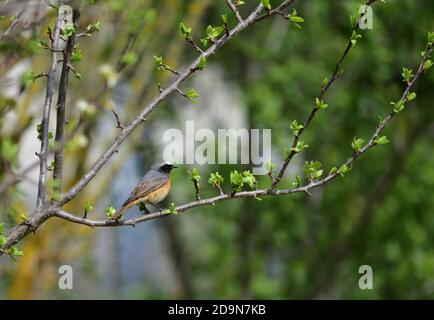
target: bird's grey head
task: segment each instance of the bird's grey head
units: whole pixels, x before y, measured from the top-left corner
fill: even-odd
[[[166,173],[170,173],[170,172],[173,168],[177,168],[177,167],[168,162],[157,162],[152,165],[151,169],[157,171]]]

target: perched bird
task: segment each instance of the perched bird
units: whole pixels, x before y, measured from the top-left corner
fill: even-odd
[[[171,183],[170,182],[170,173],[172,169],[176,167],[167,162],[158,162],[153,165],[134,189],[127,200],[123,203],[121,208],[110,218],[117,221],[123,214],[127,210],[132,206],[137,204],[141,206],[140,209],[146,213],[149,213],[145,205],[148,204],[152,205],[160,209],[156,204],[165,199],[170,190]]]

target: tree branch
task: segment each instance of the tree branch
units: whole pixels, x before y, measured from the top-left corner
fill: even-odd
[[[162,101],[163,101],[172,93],[176,91],[180,84],[198,70],[197,67],[203,57],[208,57],[214,54],[220,48],[246,28],[262,21],[266,18],[274,15],[278,12],[272,11],[268,11],[264,14],[260,15],[264,8],[260,3],[249,16],[231,30],[216,41],[205,51],[196,58],[185,71],[180,74],[166,89],[164,89],[148,103],[136,118],[127,125],[108,148],[94,163],[91,167],[68,192],[62,194],[59,201],[45,203],[45,182],[47,173],[46,152],[41,151],[40,155],[41,161],[41,171],[38,196],[38,204],[37,208],[29,217],[28,223],[22,223],[11,230],[8,234],[2,248],[7,249],[21,240],[29,233],[35,230],[47,219],[55,214],[59,215],[59,208],[73,199],[96,175],[99,171],[117,151],[119,147],[126,139],[142,122],[146,121],[148,117]],[[47,106],[51,106],[51,100],[53,89],[53,78],[57,60],[56,52],[51,50],[52,60],[52,69],[49,75],[52,74],[50,85],[47,85],[47,94],[50,98],[50,102]],[[52,46],[55,50],[60,37],[59,22],[57,18],[54,32],[51,36],[56,44]],[[48,123],[49,112],[48,111],[43,124],[45,141],[48,142]],[[292,4],[296,0],[284,0],[278,8],[284,8]],[[119,222],[103,221],[102,224],[112,225]],[[42,150],[48,149],[48,144]],[[131,221],[128,225],[134,225]],[[0,257],[3,253],[4,252],[0,252]]]
[[[197,57],[184,72],[180,74],[174,82],[160,92],[142,111],[131,123],[127,125],[112,144],[95,162],[87,173],[67,192],[62,195],[59,205],[60,207],[72,199],[93,179],[98,172],[117,150],[133,130],[135,130],[142,122],[146,120],[159,104],[167,98],[167,96],[176,91],[180,84],[192,75],[197,69],[201,57],[208,57],[212,55],[225,44],[249,26],[253,25],[263,20],[265,16],[269,17],[277,13],[272,11],[261,16],[259,14],[263,9],[263,5],[258,5],[256,9],[245,19],[243,23],[240,23],[229,32],[229,35],[224,35],[211,46],[202,54]],[[287,7],[296,0],[285,0],[280,6]]]
[[[62,191],[63,163],[63,155],[65,139],[65,135],[64,133],[66,118],[65,120],[66,105],[66,101],[68,86],[69,74],[71,62],[71,58],[74,48],[76,36],[75,31],[68,39],[63,55],[62,70],[59,85],[59,89],[57,105],[56,130],[55,139],[54,164],[53,177],[55,182],[54,187],[54,191],[60,194]],[[77,22],[79,18],[79,12],[74,9],[73,16],[73,21],[75,29],[77,29]]]
[[[314,118],[316,114],[319,109],[317,106],[314,106],[311,111],[297,135],[294,136],[293,142],[290,150],[284,161],[280,170],[277,176],[273,178],[272,182],[270,186],[270,190],[274,189],[281,180],[282,179],[287,168],[293,158],[297,153],[294,149],[299,141],[301,136],[304,131],[309,125]],[[359,22],[357,21],[353,26],[351,30],[351,36],[343,53],[339,59],[332,74],[330,79],[327,83],[322,85],[318,98],[318,99],[322,101],[328,91],[339,77],[340,75],[341,68],[346,58],[354,45],[353,46],[352,39],[352,33],[359,29]],[[368,6],[378,0],[369,0],[367,3]]]
[[[234,4],[232,1],[233,0],[226,0],[226,2],[229,7],[233,12],[240,23],[243,23],[243,20],[238,9]]]
[[[37,203],[37,207],[42,207],[45,202],[45,193],[46,195],[45,185],[47,177],[48,139],[49,123],[52,100],[54,92],[54,83],[57,64],[57,52],[54,50],[51,51],[51,67],[48,76],[46,93],[41,124],[41,146],[39,154],[40,169],[38,185]],[[54,30],[52,34],[52,40],[51,47],[57,50],[60,37],[60,26],[61,18],[58,13],[56,20]]]
[[[53,216],[75,223],[86,225],[93,227],[107,227],[130,226],[134,226],[139,223],[174,214],[171,212],[181,213],[197,207],[210,205],[214,206],[218,202],[241,198],[255,198],[261,196],[280,196],[303,192],[309,195],[311,190],[328,183],[341,175],[337,172],[334,172],[319,180],[311,181],[306,185],[289,189],[277,190],[263,189],[226,194],[222,194],[217,196],[205,199],[193,201],[176,207],[174,211],[163,210],[139,217],[126,220],[93,220],[85,219],[62,210],[54,210]],[[352,155],[344,164],[349,167],[364,153],[377,144],[375,140],[386,126],[388,125],[396,113],[392,110],[389,114],[376,128],[370,140],[356,154],[354,151]],[[432,45],[427,45],[421,62],[412,80],[407,85],[401,97],[401,101],[407,102],[409,93],[416,82],[424,72],[423,66],[428,59],[432,49]]]

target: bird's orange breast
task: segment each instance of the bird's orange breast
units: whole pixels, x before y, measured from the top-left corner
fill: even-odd
[[[171,184],[169,178],[168,180],[163,186],[156,190],[146,195],[142,201],[149,202],[155,204],[160,202],[164,200],[168,194],[170,190]]]

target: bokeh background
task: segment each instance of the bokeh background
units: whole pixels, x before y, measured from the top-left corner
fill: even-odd
[[[42,299],[259,298],[263,299],[324,298],[377,299],[382,298],[432,298],[434,294],[434,148],[434,75],[431,71],[416,86],[417,99],[385,129],[391,144],[372,149],[360,159],[348,175],[314,191],[311,197],[301,194],[282,197],[264,197],[262,201],[244,199],[219,203],[214,207],[201,207],[179,215],[144,223],[133,228],[94,229],[53,219],[19,245],[26,254],[15,263],[5,256],[0,258],[0,299]],[[120,205],[148,167],[161,158],[163,130],[170,128],[184,129],[186,120],[194,120],[197,128],[272,128],[273,160],[278,165],[291,142],[290,121],[305,119],[317,96],[322,80],[330,75],[350,36],[350,15],[357,15],[360,1],[296,1],[295,8],[305,20],[301,31],[279,17],[269,19],[245,31],[209,59],[206,70],[194,76],[184,87],[195,87],[200,95],[199,103],[192,104],[175,94],[153,113],[148,123],[137,129],[108,164],[77,198],[64,208],[79,215],[88,201],[93,204],[92,218],[104,218],[104,207]],[[174,75],[156,71],[152,55],[163,55],[169,65],[181,70],[197,53],[184,40],[177,27],[181,21],[192,27],[195,39],[202,37],[207,24],[220,24],[220,14],[227,13],[231,27],[237,22],[222,0],[106,0],[85,3],[80,22],[81,29],[96,21],[101,21],[101,32],[79,41],[83,59],[74,66],[83,76],[82,81],[71,76],[67,102],[70,140],[67,145],[65,167],[65,188],[75,182],[116,135],[115,120],[109,108],[115,109],[125,123],[132,119],[157,92],[158,84],[167,85]],[[350,143],[354,136],[369,138],[381,117],[390,110],[389,101],[397,101],[403,89],[400,69],[418,65],[428,30],[434,31],[434,3],[429,0],[390,0],[374,5],[374,29],[365,31],[344,65],[344,74],[327,95],[328,110],[319,113],[303,138],[311,147],[296,157],[280,187],[289,186],[305,160],[320,160],[326,170],[343,162],[351,153]],[[44,0],[0,1],[0,140],[0,219],[7,229],[19,222],[21,214],[31,212],[35,206],[37,173],[35,151],[40,150],[35,127],[40,121],[46,79],[29,80],[30,72],[45,72],[49,67],[49,53],[37,46],[38,41],[46,38],[47,27],[54,25],[55,11]],[[194,199],[194,189],[187,172],[193,166],[182,166],[173,173],[171,194],[164,204],[183,203]],[[206,165],[197,167],[202,177],[202,197],[217,193],[207,183],[209,173],[218,170],[226,180],[224,189],[228,191],[229,171],[250,168],[236,165]],[[74,290],[58,290],[58,267],[64,263],[74,268]],[[359,266],[372,265],[374,273],[374,290],[359,290]],[[247,0],[241,11],[243,17],[254,8],[258,1]],[[19,13],[21,21],[4,34]],[[257,177],[261,187],[268,183],[267,177]],[[16,174],[28,168],[26,174],[16,181]],[[127,215],[140,215],[139,210],[133,208]]]

